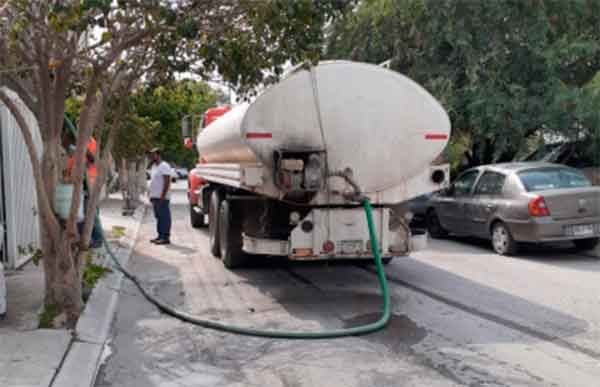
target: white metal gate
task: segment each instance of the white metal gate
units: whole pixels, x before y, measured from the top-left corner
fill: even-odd
[[[4,105],[0,102],[0,127],[2,131],[2,145],[0,150],[2,154],[3,183],[6,239],[5,252],[8,268],[16,268],[26,262],[29,256],[20,254],[20,248],[27,248],[28,246],[39,247],[39,227],[37,211],[37,198],[31,164],[21,132],[13,116]],[[34,116],[16,94],[7,89],[9,95],[15,102],[20,109],[32,131],[33,138],[39,157],[41,157],[42,149],[42,143],[38,125]]]

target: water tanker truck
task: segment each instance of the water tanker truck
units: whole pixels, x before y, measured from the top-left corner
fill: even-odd
[[[450,133],[450,121],[444,109],[425,89],[403,75],[378,66],[356,62],[332,61],[297,68],[281,81],[261,94],[251,103],[209,112],[194,141],[201,160],[189,175],[192,224],[196,226],[208,225],[210,249],[229,268],[242,266],[254,256],[284,256],[294,260],[363,259],[372,257],[365,216],[360,206],[360,198],[368,197],[372,203],[381,252],[385,262],[396,256],[407,255],[416,244],[407,224],[403,203],[417,196],[443,188],[449,181],[448,165],[431,166],[446,146]],[[184,137],[192,138],[189,121],[183,121]]]

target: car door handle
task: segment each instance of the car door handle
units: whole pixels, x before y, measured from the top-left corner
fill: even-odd
[[[491,204],[487,204],[489,205],[485,205],[485,207],[486,211],[490,212],[494,210],[495,210],[496,206]]]

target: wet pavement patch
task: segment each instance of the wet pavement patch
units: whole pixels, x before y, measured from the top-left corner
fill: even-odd
[[[413,321],[405,315],[400,315],[392,314],[390,320],[384,329],[367,335],[369,341],[379,343],[384,345],[394,352],[405,352],[410,351],[410,347],[422,341],[427,335],[426,329],[419,326]],[[380,318],[380,314],[376,313],[361,315],[344,320],[344,326],[347,328],[372,323],[376,321]]]

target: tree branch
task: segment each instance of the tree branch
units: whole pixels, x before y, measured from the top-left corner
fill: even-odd
[[[39,105],[36,100],[30,88],[25,85],[22,80],[19,80],[12,76],[7,74],[0,74],[0,86],[5,86],[17,93],[23,102],[36,117],[39,118]]]

